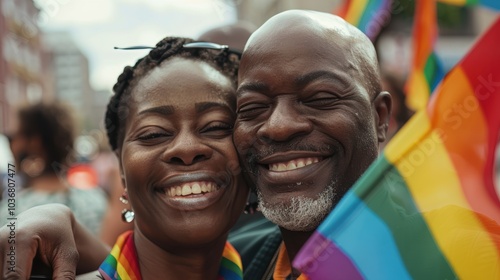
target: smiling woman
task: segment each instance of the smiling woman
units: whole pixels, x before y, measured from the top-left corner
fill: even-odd
[[[235,88],[238,56],[226,50],[212,50],[184,47],[192,40],[172,37],[163,40],[145,57],[137,62],[134,67],[126,67],[114,88],[115,94],[110,101],[106,115],[106,127],[111,145],[119,158],[126,195],[135,214],[135,229],[133,233],[127,233],[120,238],[112,253],[100,268],[101,275],[112,280],[117,274],[121,277],[134,276],[145,279],[161,279],[168,275],[169,279],[217,279],[229,273],[222,264],[232,262],[241,268],[240,261],[231,245],[225,241],[229,230],[236,221],[244,206],[248,191],[239,174],[238,158],[232,142],[232,129],[235,119]],[[122,271],[115,265],[125,258],[130,270]],[[223,254],[227,260],[221,262]],[[134,254],[124,253],[128,250]]]
[[[123,201],[129,203],[134,214],[127,217],[129,221],[134,220],[134,230],[122,234],[98,271],[85,275],[83,279],[172,279],[242,279],[242,267],[238,252],[226,241],[229,230],[235,223],[242,211],[248,195],[248,189],[241,177],[237,154],[232,141],[232,131],[235,119],[235,92],[239,55],[226,48],[211,49],[212,45],[197,43],[185,38],[167,37],[161,41],[143,58],[132,67],[125,67],[113,89],[115,93],[108,104],[105,120],[110,145],[118,157],[124,189]],[[71,227],[77,235],[82,233],[72,219],[68,219],[67,210],[53,206],[30,212],[29,216],[36,216],[36,211],[52,219]],[[18,278],[27,278],[25,274],[30,272],[31,264],[26,269],[19,264],[12,272],[3,272],[3,276]],[[94,254],[92,259],[79,248],[80,258],[88,264],[101,262],[102,255]],[[16,239],[27,246],[31,241],[21,242],[23,229],[18,229]],[[54,270],[54,276],[68,275],[68,271]],[[27,213],[19,216],[18,221],[30,220]],[[36,222],[52,229],[51,222]]]

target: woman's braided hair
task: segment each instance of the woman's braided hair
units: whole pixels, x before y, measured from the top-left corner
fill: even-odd
[[[141,78],[146,76],[152,69],[158,66],[164,61],[168,60],[174,57],[180,57],[208,63],[230,79],[236,88],[239,60],[238,56],[225,50],[222,51],[199,48],[184,48],[183,45],[194,41],[188,38],[174,37],[166,37],[157,44],[155,48],[150,51],[148,55],[138,60],[134,66],[126,66],[113,88],[114,94],[111,98],[107,106],[105,117],[105,125],[109,142],[113,150],[115,150],[122,146],[120,141],[123,137],[124,129],[124,125],[128,112],[127,104],[132,90]]]

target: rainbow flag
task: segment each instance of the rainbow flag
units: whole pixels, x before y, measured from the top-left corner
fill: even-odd
[[[341,17],[364,32],[373,42],[383,26],[387,24],[391,17],[392,0],[346,0],[337,13]]]
[[[138,280],[142,279],[141,276],[138,258],[134,243],[133,235],[133,231],[127,231],[119,236],[111,252],[104,261],[99,268],[99,272],[104,280]],[[239,253],[236,250],[229,242],[226,242],[220,264],[217,280],[243,280],[242,264]],[[165,279],[169,279],[169,277],[165,275]]]
[[[127,231],[119,236],[111,252],[104,261],[99,268],[99,272],[104,279],[109,280],[121,279],[122,280],[137,280],[141,279],[141,275],[133,238],[133,231]]]
[[[228,242],[226,242],[222,257],[221,262],[219,269],[219,273],[218,280],[239,280],[243,279],[242,263],[239,254],[233,246]]]
[[[311,279],[500,279],[500,201],[495,190],[494,175],[495,150],[499,140],[500,126],[500,54],[497,48],[500,35],[500,18],[493,25],[482,37],[470,52],[445,78],[434,94],[426,110],[419,111],[387,146],[383,153],[346,195],[321,225],[302,249],[293,264]]]
[[[496,0],[437,0],[443,3],[448,4],[460,6],[469,6],[480,5],[491,8],[496,10],[500,10],[500,1]]]
[[[415,111],[425,108],[431,94],[444,76],[444,70],[439,60],[434,51],[434,47],[438,34],[436,5],[435,1],[416,1],[414,21],[413,38],[413,51],[412,66],[406,86],[407,94],[406,102],[408,107]]]

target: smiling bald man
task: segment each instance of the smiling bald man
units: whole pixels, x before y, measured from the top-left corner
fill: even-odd
[[[318,12],[292,10],[277,15],[270,19],[251,36],[245,48],[239,71],[239,86],[237,92],[237,119],[234,132],[234,140],[246,177],[254,185],[260,200],[260,209],[267,218],[279,226],[283,240],[276,257],[271,259],[266,269],[269,275],[264,279],[298,278],[300,272],[291,268],[290,263],[308,238],[347,191],[377,157],[379,144],[385,140],[391,105],[390,94],[382,92],[376,52],[370,40],[360,31],[337,16]]]

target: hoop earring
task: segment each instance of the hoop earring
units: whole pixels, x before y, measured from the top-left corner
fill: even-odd
[[[131,223],[134,219],[135,217],[135,213],[131,210],[126,208],[122,210],[121,216],[123,221],[127,223]],[[122,203],[126,205],[129,203],[128,200],[128,195],[125,191],[119,199]]]

